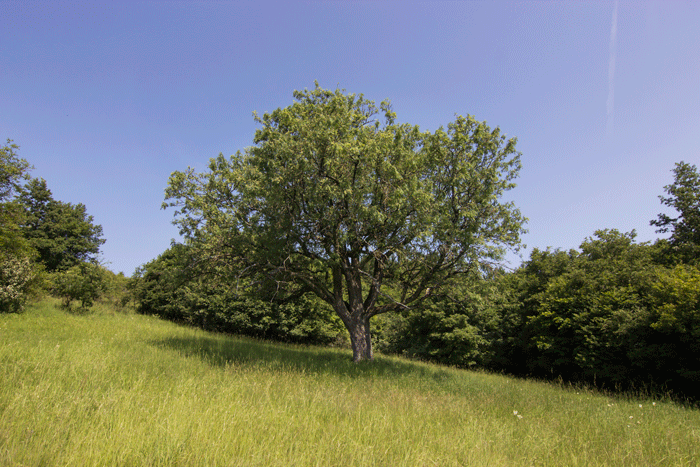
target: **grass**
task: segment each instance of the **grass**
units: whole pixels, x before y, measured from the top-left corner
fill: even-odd
[[[264,466],[458,466],[529,466],[542,465],[595,466],[696,465],[700,456],[700,411],[670,401],[610,396],[590,391],[478,372],[469,372],[381,356],[368,364],[353,365],[350,354],[342,350],[277,344],[208,333],[143,316],[117,313],[105,308],[94,314],[74,315],[62,311],[55,302],[45,301],[18,315],[0,315],[0,466],[111,466]]]

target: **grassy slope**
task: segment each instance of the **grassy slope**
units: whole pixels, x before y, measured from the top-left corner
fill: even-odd
[[[430,466],[471,465],[696,465],[700,456],[700,411],[664,401],[615,399],[591,392],[562,389],[546,384],[379,357],[372,364],[352,365],[349,354],[338,350],[281,345],[206,333],[143,316],[105,313],[82,316],[66,314],[47,301],[20,315],[0,315],[0,465],[103,465],[107,466],[174,465]]]

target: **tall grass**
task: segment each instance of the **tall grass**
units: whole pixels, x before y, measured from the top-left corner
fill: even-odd
[[[354,365],[347,351],[277,344],[212,334],[139,315],[114,313],[108,310],[79,316],[65,313],[50,302],[44,302],[19,315],[0,315],[0,465],[19,466],[62,465],[156,466],[160,465],[245,466],[279,465],[328,466],[585,465],[696,465],[700,457],[700,411],[668,401],[607,396],[599,393],[483,373],[463,371],[380,356],[372,363]]]

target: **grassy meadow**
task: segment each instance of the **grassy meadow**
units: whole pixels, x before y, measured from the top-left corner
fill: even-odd
[[[700,411],[666,400],[605,395],[598,392],[477,372],[471,372],[380,356],[373,362],[355,366],[345,350],[276,344],[209,333],[138,315],[119,313],[103,308],[82,316],[61,311],[57,302],[45,301],[30,307],[25,313],[0,315],[0,466],[460,466],[657,466],[698,465],[700,461]]]

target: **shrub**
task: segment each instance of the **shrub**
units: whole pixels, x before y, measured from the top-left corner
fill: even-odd
[[[104,269],[99,265],[92,263],[81,263],[63,272],[54,274],[53,279],[53,294],[63,299],[63,305],[70,310],[73,301],[80,301],[80,309],[84,311],[90,307],[102,294],[105,290],[107,283]]]
[[[280,341],[314,344],[337,343],[339,334],[346,335],[342,324],[330,308],[319,299],[308,295],[289,296],[271,291],[262,284],[237,283],[228,271],[197,270],[190,261],[188,246],[176,244],[157,258],[140,268],[130,281],[128,287],[136,303],[138,313],[156,315],[167,320],[194,325],[210,331],[223,332]]]
[[[36,277],[36,271],[32,263],[29,258],[8,254],[4,254],[0,256],[0,312],[17,312],[21,311],[26,300],[33,281]]]

